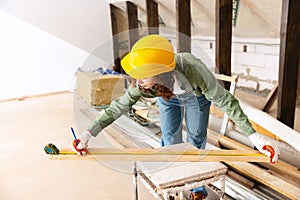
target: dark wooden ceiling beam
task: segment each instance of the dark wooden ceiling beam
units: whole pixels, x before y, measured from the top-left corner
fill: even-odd
[[[131,50],[131,48],[139,38],[138,23],[138,10],[136,5],[131,2],[127,1],[126,3],[127,13],[128,24],[129,36],[129,47]]]
[[[110,4],[111,23],[112,34],[113,40],[112,39],[113,45],[113,53],[114,63],[113,70],[118,72],[122,72],[122,70],[120,62],[119,47],[119,40],[118,36],[121,31],[119,27],[120,26],[118,20],[119,13],[124,12],[112,4]]]
[[[176,0],[176,20],[177,26],[176,24],[177,34],[177,52],[191,52],[191,11],[190,4],[191,6],[190,0]]]
[[[148,34],[158,34],[159,32],[159,26],[158,9],[158,4],[153,0],[146,0],[147,19],[148,30]]]
[[[231,54],[232,32],[232,0],[216,0],[216,13],[215,11],[216,17],[216,32],[215,30],[216,38],[216,72],[222,74],[226,75],[231,76]],[[227,89],[231,88],[230,87],[230,83],[224,82],[224,87]]]
[[[281,24],[280,37],[280,46],[279,69],[279,79],[278,96],[277,119],[293,129],[294,126],[295,112],[297,88],[299,65],[300,36],[300,17],[299,13],[300,9],[300,0],[283,0],[282,3]]]

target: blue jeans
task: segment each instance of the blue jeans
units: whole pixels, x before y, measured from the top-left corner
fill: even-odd
[[[186,127],[187,133],[187,142],[192,144],[196,147],[200,149],[204,149],[206,144],[207,136],[207,130],[209,117],[209,113],[211,102],[206,99],[204,95],[198,97],[191,93],[186,93],[188,94],[179,95],[170,99],[167,103],[163,98],[159,98],[158,101],[160,116],[160,120],[162,133],[161,144],[162,146],[166,146],[174,144],[182,143],[182,124],[183,116],[185,116]],[[204,187],[199,187],[194,189],[193,188],[193,192],[201,192],[207,195],[207,192]]]

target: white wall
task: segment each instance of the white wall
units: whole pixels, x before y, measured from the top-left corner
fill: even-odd
[[[249,38],[233,38],[232,45],[232,74],[236,74],[239,78],[238,82],[238,86],[241,86],[261,91],[265,89],[272,89],[278,80],[279,66],[279,39],[261,39],[257,38],[253,39]],[[193,40],[194,45],[193,46],[192,52],[196,54],[201,55],[201,51],[198,49],[203,49],[212,60],[213,64],[215,61],[215,39],[212,37],[195,37]],[[247,52],[243,52],[244,46],[247,46]],[[212,48],[210,48],[210,43],[212,43]]]
[[[0,11],[0,45],[0,56],[1,54],[0,65],[1,70],[0,77],[0,100],[2,100],[31,95],[68,90],[72,91],[74,88],[75,73],[78,67],[86,67],[97,68],[113,59],[106,55],[112,52],[108,47],[112,46],[109,39],[104,42],[106,47],[97,49],[104,49],[105,54],[97,53],[98,54],[105,55],[107,60],[102,60],[83,50],[32,25],[1,10]]]
[[[83,61],[87,56],[88,53],[61,40],[43,31],[0,10],[0,30],[1,34],[0,41],[0,53],[1,57],[0,62],[1,71],[0,76],[0,100],[9,99],[15,97],[65,90],[72,90],[72,81],[75,70]]]
[[[232,52],[233,50],[232,61],[233,65],[232,71],[239,76],[239,86],[249,87],[249,85],[258,90],[272,89],[278,80],[279,66],[279,39],[236,39],[233,41],[233,45]],[[247,52],[243,52],[243,46],[247,46]]]
[[[105,38],[111,37],[111,33],[109,4],[103,0],[26,0],[0,0],[0,9],[1,9],[55,36],[64,40],[71,44],[89,52],[93,50]]]
[[[77,68],[88,65],[94,68],[101,65],[104,62],[91,54],[102,54],[108,60],[112,60],[111,55],[112,53],[110,19],[108,6],[107,2],[100,0],[91,0],[87,1],[79,0],[66,0],[62,1],[54,0],[45,0],[41,1],[35,0],[0,0],[0,53],[1,57],[0,62],[0,100],[10,99],[12,98],[44,93],[68,90],[73,90],[74,86],[74,74]],[[104,42],[105,47],[101,48]]]

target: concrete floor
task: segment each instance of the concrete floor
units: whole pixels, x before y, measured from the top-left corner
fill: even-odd
[[[134,199],[133,192],[132,175],[128,172],[122,172],[113,168],[96,161],[59,161],[49,160],[43,150],[45,144],[52,142],[59,148],[64,147],[69,147],[72,136],[70,129],[71,125],[76,129],[76,125],[73,114],[73,96],[70,92],[61,94],[30,98],[20,101],[10,101],[0,103],[0,119],[1,123],[0,130],[0,156],[1,160],[0,171],[0,199],[11,200],[28,199],[32,200],[39,199],[56,199],[60,200],[73,199],[104,199],[111,200]],[[143,200],[145,199],[150,200],[155,198],[146,190],[142,184],[139,184],[139,197]],[[259,97],[257,101],[253,100],[252,105],[262,101]],[[297,119],[299,119],[299,109],[297,109]],[[238,91],[237,96],[241,96]],[[300,130],[298,123],[297,129]]]

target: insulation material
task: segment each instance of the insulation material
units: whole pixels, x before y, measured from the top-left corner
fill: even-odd
[[[95,106],[99,106],[106,105],[110,104],[112,100],[118,98],[124,94],[125,85],[123,76],[113,75],[104,75],[95,73],[85,72],[80,71],[77,75],[77,91],[78,95],[82,97],[85,101],[91,105]]]

